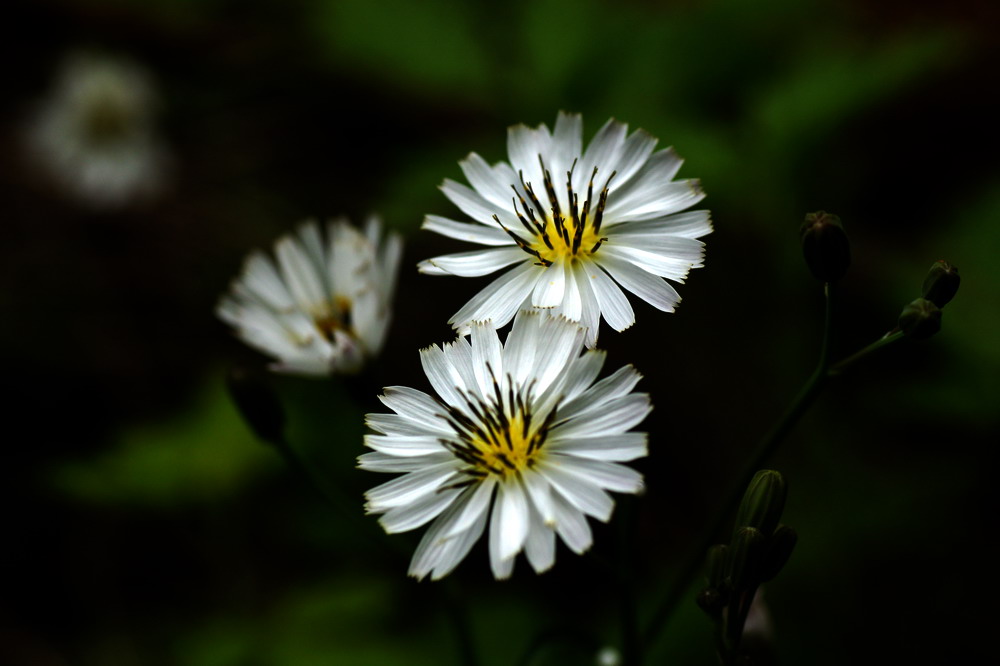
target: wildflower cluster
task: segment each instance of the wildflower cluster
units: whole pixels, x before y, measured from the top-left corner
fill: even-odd
[[[674,180],[683,162],[671,148],[654,152],[658,140],[640,129],[629,134],[627,125],[609,119],[584,150],[580,115],[560,113],[553,128],[514,126],[508,132],[509,161],[491,165],[474,152],[460,162],[471,187],[446,179],[441,189],[473,222],[428,215],[423,228],[487,248],[423,260],[418,267],[425,274],[479,277],[512,266],[464,306],[449,320],[459,334],[454,342],[421,350],[420,357],[434,395],[406,387],[387,387],[380,399],[393,413],[367,415],[369,452],[358,459],[361,469],[402,475],[368,491],[366,507],[389,533],[429,526],[410,563],[410,575],[438,579],[454,569],[488,528],[490,564],[496,578],[508,578],[521,551],[537,573],[554,563],[556,536],[578,554],[593,543],[588,517],[609,521],[615,503],[608,492],[637,493],[644,487],[640,474],[623,464],[647,454],[647,435],[631,431],[652,409],[647,395],[633,391],[641,375],[629,365],[598,381],[605,355],[594,348],[601,319],[620,332],[636,320],[623,288],[663,311],[673,312],[681,297],[668,281],[682,282],[691,268],[701,267],[704,248],[699,238],[712,230],[708,211],[683,212],[705,197],[697,180]],[[277,265],[262,253],[253,253],[216,312],[245,342],[274,358],[275,371],[311,376],[356,371],[383,346],[401,247],[397,236],[381,239],[377,221],[370,221],[362,234],[341,221],[330,226],[325,240],[314,222],[276,243]],[[497,331],[514,320],[504,342]]]

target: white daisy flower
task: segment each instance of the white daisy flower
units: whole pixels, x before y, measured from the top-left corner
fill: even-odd
[[[449,320],[461,332],[467,332],[471,321],[492,319],[498,327],[507,323],[518,310],[530,307],[548,308],[588,328],[587,346],[595,345],[601,315],[614,330],[623,331],[635,322],[634,312],[619,285],[662,311],[672,312],[681,298],[665,278],[681,283],[691,268],[702,266],[703,243],[696,239],[712,231],[708,211],[680,213],[705,197],[697,180],[673,180],[683,162],[671,148],[653,153],[657,139],[640,129],[627,136],[627,125],[611,119],[602,127],[584,151],[582,147],[582,121],[580,115],[560,112],[552,132],[543,124],[535,130],[519,124],[508,129],[509,162],[491,166],[475,152],[459,163],[472,188],[447,179],[440,188],[475,224],[428,215],[422,226],[444,235],[492,247],[421,261],[420,271],[434,275],[483,276],[509,266],[515,266],[476,295]]]
[[[276,265],[260,251],[254,252],[246,260],[241,276],[232,283],[231,292],[220,300],[216,315],[236,328],[237,335],[246,343],[279,361],[271,366],[275,371],[292,374],[320,376],[358,371],[365,359],[375,356],[383,346],[391,314],[391,304],[402,247],[399,236],[393,233],[381,240],[381,223],[374,217],[368,220],[363,233],[341,220],[329,224],[325,242],[315,221],[299,226],[297,236],[287,235],[275,242]]]
[[[641,376],[631,365],[594,384],[605,359],[604,351],[582,352],[585,332],[578,324],[535,311],[519,314],[505,344],[501,344],[493,323],[470,323],[471,340],[460,336],[455,342],[420,350],[423,368],[438,397],[407,387],[387,387],[380,400],[396,414],[368,414],[367,425],[380,434],[367,434],[364,444],[375,451],[359,456],[359,467],[372,471],[405,473],[366,492],[368,513],[384,514],[379,521],[388,533],[410,531],[431,522],[411,561],[409,572],[413,577],[439,579],[454,569],[489,525],[489,552],[492,571],[497,579],[510,577],[518,552],[524,551],[531,566],[540,574],[554,564],[556,534],[573,552],[582,553],[593,543],[587,515],[608,522],[614,502],[606,491],[637,493],[643,488],[641,474],[621,463],[647,455],[647,434],[627,431],[643,420],[651,408],[647,394],[631,393]]]
[[[33,158],[73,195],[95,208],[107,209],[114,208],[154,195],[163,188],[168,162],[167,152],[154,128],[158,97],[150,76],[141,66],[128,60],[101,55],[80,53],[70,56],[62,66],[52,91],[42,104],[26,135]]]

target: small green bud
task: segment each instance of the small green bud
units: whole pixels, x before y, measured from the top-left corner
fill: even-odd
[[[709,548],[706,559],[706,570],[709,587],[718,587],[723,584],[726,572],[727,559],[729,548],[723,544],[718,544]]]
[[[797,542],[797,534],[795,530],[785,525],[779,525],[770,540],[767,551],[762,562],[760,574],[762,583],[772,580],[786,565]]]
[[[850,245],[839,217],[822,211],[806,215],[800,230],[803,254],[809,269],[816,278],[825,282],[834,282],[843,277],[850,263]]]
[[[752,527],[742,527],[736,531],[731,547],[730,578],[734,593],[752,588],[759,584],[759,571],[762,558],[766,550],[766,539],[759,529]]]
[[[722,593],[716,588],[710,587],[701,591],[696,598],[697,603],[701,609],[711,616],[717,618],[721,616],[722,611],[726,604],[726,600]]]
[[[284,437],[285,413],[277,398],[266,381],[259,374],[242,367],[233,367],[227,375],[226,383],[231,397],[242,417],[256,436],[266,442],[279,443]]]
[[[928,300],[935,304],[938,308],[942,308],[953,299],[960,285],[960,277],[957,268],[942,259],[932,265],[923,283],[923,298]]]
[[[758,528],[765,536],[770,536],[778,524],[783,510],[787,493],[787,486],[780,472],[773,470],[759,470],[749,484],[743,498],[738,511],[736,521],[736,529],[746,526]]]
[[[941,327],[941,311],[932,301],[919,297],[904,308],[898,320],[898,326],[903,333],[915,340],[927,339],[937,333]]]

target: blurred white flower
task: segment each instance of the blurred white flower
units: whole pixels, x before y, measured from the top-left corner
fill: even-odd
[[[460,222],[432,215],[426,216],[423,227],[451,237],[492,247],[421,261],[420,271],[436,275],[481,276],[514,265],[461,308],[449,321],[461,332],[467,332],[470,322],[491,319],[501,327],[519,310],[527,307],[548,308],[588,328],[587,346],[596,344],[601,315],[614,330],[623,331],[635,322],[634,312],[620,286],[663,311],[672,312],[681,298],[665,278],[681,283],[691,268],[702,266],[703,243],[696,239],[712,231],[708,210],[680,213],[705,197],[697,180],[673,180],[683,162],[671,148],[653,153],[657,139],[640,129],[627,136],[627,125],[611,119],[599,130],[584,152],[581,115],[560,112],[552,132],[543,124],[534,130],[521,124],[508,129],[509,161],[491,166],[475,152],[459,163],[472,188],[447,179],[440,188],[475,224]]]
[[[156,194],[163,188],[168,162],[167,152],[153,127],[159,99],[147,70],[132,61],[104,55],[78,53],[67,58],[60,69],[53,87],[33,118],[27,132],[27,147],[33,159],[74,197],[98,209],[113,209]]]
[[[554,564],[556,534],[577,554],[589,549],[593,539],[587,516],[608,522],[615,504],[607,491],[637,493],[643,488],[641,474],[621,463],[647,455],[647,434],[627,431],[642,421],[651,408],[648,395],[632,392],[641,375],[630,365],[594,384],[606,357],[603,351],[583,351],[584,330],[574,322],[533,311],[519,314],[504,345],[491,322],[471,322],[471,337],[420,351],[423,368],[438,397],[408,387],[387,387],[380,400],[396,414],[368,414],[367,425],[377,432],[364,438],[372,452],[359,456],[360,468],[380,472],[403,472],[400,476],[367,492],[367,511],[382,515],[380,522],[388,533],[413,530],[433,521],[412,557],[409,572],[413,577],[438,579],[448,574],[467,554],[489,524],[489,550],[492,572],[497,579],[508,578],[522,549],[535,572],[543,572]]]
[[[403,244],[397,234],[391,233],[382,239],[380,220],[373,217],[368,220],[363,233],[340,219],[329,224],[325,241],[316,222],[307,222],[299,227],[297,235],[285,235],[274,244],[278,267],[263,253],[256,251],[247,258],[241,276],[232,283],[230,293],[222,298],[217,308],[217,315],[235,328],[238,336],[251,346],[278,360],[271,368],[282,373],[317,376],[358,371],[366,359],[375,356],[383,346],[391,315],[391,305]]]

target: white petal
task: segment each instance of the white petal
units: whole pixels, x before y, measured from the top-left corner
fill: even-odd
[[[271,261],[262,253],[258,251],[251,254],[245,262],[242,279],[247,288],[260,298],[263,303],[276,310],[281,311],[294,307],[294,301]]]
[[[295,240],[286,236],[277,242],[275,249],[282,275],[298,305],[304,309],[310,310],[319,306],[327,300],[325,288],[320,277],[317,273],[308,256]]]
[[[388,534],[408,531],[421,527],[435,518],[453,502],[461,491],[457,489],[447,489],[423,497],[411,503],[391,509],[380,518],[379,522]]]
[[[383,389],[383,395],[379,396],[380,401],[398,414],[416,421],[430,428],[435,428],[442,421],[440,416],[443,412],[442,406],[430,396],[422,391],[402,386],[391,386]]]
[[[625,214],[639,207],[660,199],[662,190],[670,185],[682,165],[683,161],[671,147],[653,154],[631,178],[609,193],[605,214],[605,218],[609,226],[623,219]]]
[[[557,492],[553,497],[553,506],[556,516],[556,531],[569,548],[578,554],[585,552],[592,545],[592,532],[583,513],[574,507]]]
[[[533,129],[521,124],[508,127],[508,136],[507,145],[510,162],[515,172],[523,172],[523,177],[526,182],[532,184],[537,193],[544,194],[543,177],[539,161],[539,156],[548,157],[551,146],[551,137],[546,127],[542,125],[537,129]]]
[[[601,262],[607,256],[622,259],[652,274],[680,281],[687,275],[691,267],[689,262],[660,254],[630,247],[606,245],[600,249]]]
[[[627,138],[623,146],[617,164],[613,166],[617,173],[610,189],[623,185],[646,163],[653,151],[658,140],[644,130],[638,129]]]
[[[596,408],[592,414],[570,420],[554,428],[550,433],[550,437],[593,437],[620,434],[641,422],[651,409],[648,396],[644,394],[630,394],[630,395],[615,399],[600,408]]]
[[[445,179],[440,188],[445,195],[469,217],[488,226],[497,226],[492,216],[496,214],[505,225],[509,226],[517,222],[512,213],[503,208],[489,202],[473,189],[449,179]]]
[[[612,462],[581,459],[559,454],[551,454],[552,464],[558,464],[560,470],[574,475],[581,480],[580,488],[589,482],[610,490],[623,493],[639,493],[643,488],[642,475],[630,467]]]
[[[637,235],[643,236],[660,235],[680,236],[687,238],[698,238],[713,231],[710,213],[706,209],[673,214],[639,222],[623,223],[614,227],[614,237]]]
[[[551,568],[555,559],[555,532],[553,528],[545,525],[537,512],[533,508],[530,513],[530,525],[524,548],[528,560],[535,572],[539,574],[544,572]]]
[[[622,434],[588,438],[564,438],[553,441],[546,441],[545,446],[546,450],[589,459],[622,462],[627,462],[648,455],[648,437],[647,433],[627,432]]]
[[[545,524],[550,526],[554,524],[555,520],[555,513],[552,504],[551,491],[551,487],[546,478],[536,471],[530,470],[523,473],[523,479],[526,491],[535,511],[539,514]]]
[[[630,393],[641,379],[642,375],[632,365],[626,365],[616,371],[588,389],[577,398],[565,402],[560,411],[562,418],[572,418],[589,414],[593,410],[602,410],[608,407],[610,401],[623,397]]]
[[[565,467],[562,456],[551,455],[546,459],[545,464],[539,466],[539,473],[543,474],[556,491],[579,511],[605,522],[609,519],[614,507],[614,502],[611,497],[587,477],[582,477],[578,474],[573,474],[569,468]]]
[[[490,475],[481,482],[474,485],[468,492],[467,500],[460,512],[454,519],[450,528],[443,536],[450,538],[468,529],[485,514],[487,513],[497,484],[496,478]]]
[[[515,181],[505,182],[497,178],[496,173],[482,157],[473,152],[459,163],[465,176],[474,189],[486,200],[498,208],[513,209],[512,201],[513,195],[511,188]]]
[[[528,502],[520,482],[515,479],[498,485],[497,501],[500,505],[500,521],[498,553],[501,560],[505,560],[515,557],[523,546],[529,526]]]
[[[557,262],[545,268],[537,280],[532,296],[532,306],[542,308],[552,308],[561,304],[565,290],[566,272],[563,262]]]
[[[563,397],[563,404],[568,404],[592,384],[600,372],[606,358],[606,352],[599,350],[588,350],[581,356],[575,359],[566,371],[563,385],[560,391]]]
[[[443,419],[436,420],[432,426],[419,421],[395,414],[370,413],[366,415],[365,422],[368,427],[380,433],[390,435],[446,437],[455,435],[453,431]]]
[[[593,184],[595,198],[601,190],[615,168],[624,143],[627,130],[627,125],[612,119],[608,120],[596,134],[591,141],[579,162],[573,176],[574,191],[584,193],[595,167],[597,166],[598,172]],[[585,198],[582,193],[580,199]]]
[[[482,224],[460,222],[433,215],[427,215],[423,220],[422,228],[459,240],[493,246],[506,246],[512,243],[511,237],[499,227],[493,226],[486,226]]]
[[[581,270],[574,272],[580,294],[582,306],[580,323],[587,331],[585,338],[585,345],[591,349],[595,347],[598,337],[601,314],[599,306],[591,284],[588,270],[600,270],[594,262],[587,262]]]
[[[565,291],[559,311],[564,317],[573,321],[580,321],[582,314],[583,305],[578,283],[578,274],[585,271],[580,262],[574,262],[567,264],[567,271]]]
[[[651,305],[664,312],[673,312],[682,298],[673,287],[662,278],[654,275],[622,259],[609,255],[600,257],[600,265],[623,287]]]
[[[464,277],[477,277],[491,273],[515,263],[526,261],[529,256],[522,249],[515,247],[492,248],[441,256],[423,261],[418,266],[421,272],[429,274],[441,275],[449,274]]]
[[[604,272],[599,266],[594,266],[586,271],[602,314],[610,326],[617,331],[622,331],[630,327],[635,321],[634,312],[628,300],[617,285]]]
[[[473,492],[470,487],[451,504],[427,530],[416,549],[410,563],[409,574],[419,579],[432,572],[435,579],[445,575],[458,564],[481,534],[485,523],[485,515],[467,531],[458,536],[449,539],[443,536],[449,532],[457,517],[461,515]]]
[[[444,401],[453,406],[461,406],[465,404],[462,395],[462,391],[467,388],[461,376],[448,359],[442,349],[436,346],[432,346],[419,351],[421,362],[425,374],[436,392]]]
[[[364,440],[365,445],[374,450],[390,455],[409,457],[438,453],[445,450],[438,438],[430,436],[414,436],[406,437],[394,435],[365,435]]]
[[[501,517],[502,503],[498,494],[494,501],[490,518],[489,541],[489,552],[491,569],[496,579],[505,579],[510,577],[513,569],[515,558],[511,557],[504,560],[501,556],[500,548],[502,535],[502,522]]]
[[[696,268],[703,266],[705,244],[699,240],[681,237],[664,235],[646,236],[624,236],[616,234],[614,238],[614,245],[620,247],[628,247],[669,257],[675,260],[682,261],[691,267]]]
[[[495,329],[491,323],[483,323],[475,322],[471,324],[472,365],[479,388],[484,396],[492,395],[494,391],[494,382],[502,383],[504,372],[502,360],[502,346]]]
[[[437,489],[446,484],[455,477],[456,472],[454,462],[450,461],[395,478],[367,491],[365,495],[367,501],[366,508],[369,513],[380,513],[392,508],[415,502],[427,495],[436,493]]]
[[[497,278],[463,306],[448,322],[460,330],[470,321],[492,320],[495,326],[499,328],[507,324],[530,293],[538,274],[539,268],[529,263],[514,268]]]
[[[418,471],[425,468],[450,461],[454,461],[454,455],[449,452],[445,452],[409,457],[402,457],[374,451],[358,456],[358,467],[367,471],[393,473]]]

